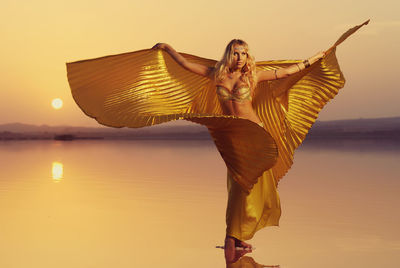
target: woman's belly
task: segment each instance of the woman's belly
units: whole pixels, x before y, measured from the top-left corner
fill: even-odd
[[[246,102],[247,103],[232,101],[225,101],[221,103],[224,115],[232,115],[250,120],[260,125],[262,122],[254,111],[253,109],[250,101]]]

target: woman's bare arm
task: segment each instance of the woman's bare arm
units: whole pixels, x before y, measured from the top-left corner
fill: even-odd
[[[322,52],[319,52],[315,55],[304,61],[300,63],[294,64],[285,68],[272,70],[268,70],[258,71],[257,74],[257,80],[258,82],[263,81],[274,80],[287,77],[293,74],[297,73],[306,68],[310,65],[316,62],[325,56],[325,52],[321,51]],[[308,65],[307,63],[308,60]]]
[[[213,68],[207,67],[207,66],[195,63],[189,61],[173,49],[169,44],[162,43],[158,43],[151,49],[162,49],[169,53],[174,60],[183,67],[187,70],[200,75],[202,76],[209,77],[212,72]]]

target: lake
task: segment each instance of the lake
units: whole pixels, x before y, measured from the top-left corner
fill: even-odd
[[[225,267],[223,251],[214,247],[222,244],[225,235],[226,183],[226,168],[212,141],[98,141],[78,140],[69,142],[55,141],[18,141],[0,142],[0,267],[166,267]],[[400,175],[400,145],[396,143],[364,141],[322,141],[305,143],[296,151],[294,164],[288,174],[281,180],[278,188],[282,205],[282,215],[279,227],[263,228],[250,242],[257,248],[248,256],[261,265],[279,265],[286,268],[322,267],[326,268],[349,267],[400,267]]]

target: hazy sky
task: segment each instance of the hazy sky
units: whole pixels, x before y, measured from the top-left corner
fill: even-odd
[[[53,0],[19,1],[3,0],[0,12],[0,74],[0,124],[15,122],[35,124],[93,126],[98,123],[84,115],[73,101],[67,81],[65,63],[80,60],[148,48],[159,42],[167,42],[177,50],[209,58],[220,59],[226,44],[233,38],[241,38],[247,41],[256,60],[285,59],[303,59],[329,47],[346,29],[370,19],[370,23],[338,47],[337,55],[347,83],[340,93],[321,113],[319,119],[323,120],[396,116],[400,116],[400,93],[398,84],[400,56],[399,48],[400,40],[400,4],[398,0],[381,0],[294,1],[290,0],[282,1],[227,1],[205,0],[195,2],[186,0],[160,1],[138,1],[126,0],[103,1]],[[64,100],[64,107],[58,111],[51,107],[51,100],[58,97]]]

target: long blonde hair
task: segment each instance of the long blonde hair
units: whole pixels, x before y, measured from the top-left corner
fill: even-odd
[[[244,47],[247,54],[247,59],[246,64],[242,67],[241,71],[242,75],[240,79],[243,82],[247,84],[251,89],[255,88],[257,83],[256,78],[256,69],[254,57],[249,54],[249,49],[248,44],[244,41],[240,39],[233,39],[227,44],[225,51],[221,60],[215,64],[215,68],[214,77],[217,82],[223,81],[226,77],[232,70],[234,54],[233,47],[235,45],[239,45]]]

